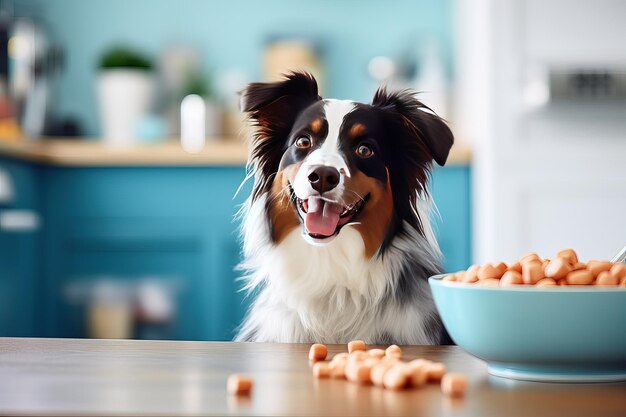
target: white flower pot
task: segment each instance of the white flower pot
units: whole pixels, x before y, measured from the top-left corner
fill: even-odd
[[[139,121],[149,113],[154,95],[154,85],[151,73],[145,70],[131,69],[108,69],[100,72],[97,81],[97,89],[100,111],[102,135],[105,142],[113,146],[128,146],[134,143],[136,129]]]

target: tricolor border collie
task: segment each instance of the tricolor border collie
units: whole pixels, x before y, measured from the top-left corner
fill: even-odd
[[[255,128],[251,144],[250,166],[254,181],[253,190],[243,209],[243,224],[245,288],[254,294],[254,301],[235,339],[240,341],[345,343],[356,338],[371,344],[430,344],[447,343],[449,339],[438,316],[427,282],[427,277],[441,272],[441,254],[429,222],[431,204],[427,186],[432,163],[445,164],[454,137],[443,120],[434,114],[409,91],[391,93],[380,87],[370,104],[320,98],[315,78],[306,73],[291,73],[278,83],[252,83],[242,92],[241,104]]]

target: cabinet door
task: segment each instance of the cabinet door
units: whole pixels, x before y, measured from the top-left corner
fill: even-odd
[[[435,231],[444,259],[444,270],[450,272],[467,268],[471,261],[470,234],[470,169],[466,166],[451,166],[437,169],[433,172],[431,190],[433,198],[440,216],[435,213],[432,219]]]
[[[38,219],[38,202],[37,198],[38,176],[37,167],[28,164],[0,158],[0,167],[7,182],[1,186],[8,187],[2,193],[4,198],[0,203],[0,269],[0,336],[33,336],[33,329],[35,313],[35,293],[39,254],[39,230],[38,221],[31,224],[13,220],[18,212],[21,218],[28,217],[34,219]],[[10,186],[10,192],[6,191]]]
[[[49,299],[44,333],[51,336],[76,337],[87,335],[84,306],[68,297],[68,289],[84,287],[103,278],[133,283],[149,278],[167,283],[174,291],[177,309],[171,338],[191,340],[231,340],[245,310],[244,295],[238,292],[235,267],[239,262],[238,224],[232,219],[247,191],[235,200],[233,196],[245,174],[243,168],[166,168],[120,169],[97,169],[51,170],[46,186],[50,220],[45,239],[46,257],[46,293]]]
[[[222,218],[191,218],[183,219],[161,218],[100,218],[77,219],[55,234],[57,242],[54,252],[56,280],[51,295],[56,299],[52,308],[56,311],[55,334],[65,337],[84,337],[86,333],[85,303],[94,284],[101,282],[117,282],[130,290],[142,281],[156,282],[171,291],[176,308],[173,325],[169,337],[176,339],[199,340],[230,340],[245,308],[241,303],[241,295],[237,293],[234,270],[239,258],[238,243],[231,223]]]
[[[34,234],[4,232],[0,230],[0,337],[24,337],[33,336],[34,292],[34,284],[35,276],[34,272],[36,243]]]
[[[216,318],[211,323],[212,340],[232,340],[236,333],[237,328],[241,323],[252,300],[247,295],[242,289],[243,283],[240,279],[241,273],[237,271],[237,267],[241,260],[241,244],[238,237],[238,230],[233,229],[231,222],[222,225],[221,229],[212,235],[212,248],[211,253],[207,254],[211,267],[210,277],[204,281],[207,286],[211,302],[210,316]]]

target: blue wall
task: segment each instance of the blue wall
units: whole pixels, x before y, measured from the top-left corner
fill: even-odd
[[[284,34],[303,34],[320,41],[326,68],[327,96],[368,101],[375,87],[365,71],[368,61],[374,56],[384,54],[396,56],[419,44],[420,39],[431,36],[440,41],[449,64],[451,53],[451,0],[401,0],[387,1],[365,0],[273,0],[255,1],[233,0],[225,1],[189,0],[35,0],[38,5],[39,13],[66,50],[68,61],[58,90],[60,95],[57,109],[61,115],[76,115],[85,122],[88,134],[96,135],[99,128],[94,90],[95,66],[102,51],[113,43],[126,42],[142,48],[155,55],[165,46],[175,43],[186,43],[201,51],[205,66],[216,71],[235,69],[243,70],[252,81],[260,78],[263,43],[269,36]]]

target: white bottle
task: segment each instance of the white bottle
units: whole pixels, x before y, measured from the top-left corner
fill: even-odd
[[[206,129],[206,104],[204,100],[201,96],[194,94],[185,96],[181,103],[181,144],[184,150],[190,153],[197,153],[201,152],[205,145]]]

